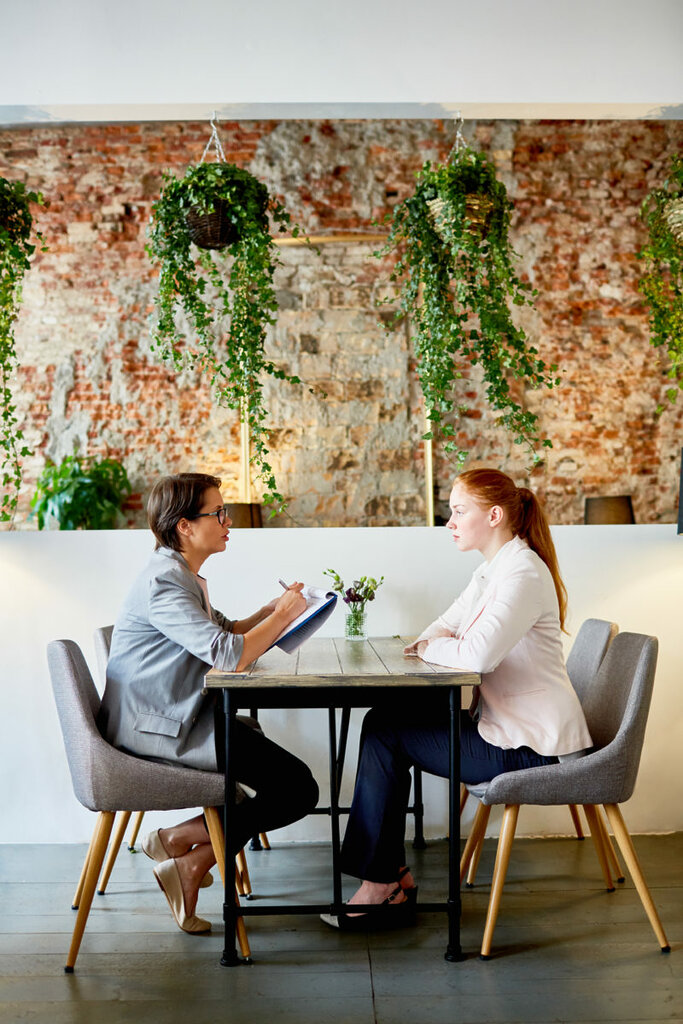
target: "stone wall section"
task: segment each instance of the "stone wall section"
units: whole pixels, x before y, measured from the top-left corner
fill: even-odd
[[[495,426],[476,370],[466,371],[467,415],[456,425],[458,439],[470,452],[468,464],[497,465],[538,490],[554,523],[580,522],[586,494],[631,493],[639,522],[669,522],[675,518],[683,409],[670,406],[658,420],[654,412],[666,389],[661,356],[648,345],[647,317],[637,289],[639,267],[634,255],[645,236],[637,214],[645,194],[665,177],[671,154],[683,147],[682,122],[490,122],[467,123],[466,137],[491,154],[515,204],[513,239],[523,272],[539,292],[534,309],[522,310],[520,320],[545,361],[558,363],[563,385],[552,392],[519,394],[540,417],[542,433],[554,440],[544,464],[530,473],[522,450]],[[227,500],[239,497],[240,452],[237,414],[216,407],[205,385],[189,373],[178,379],[150,353],[148,317],[153,307],[155,273],[145,252],[146,228],[164,168],[180,172],[200,158],[208,137],[207,126],[196,122],[20,128],[0,132],[0,173],[43,191],[51,206],[36,214],[50,250],[35,257],[16,331],[19,352],[18,407],[34,456],[26,460],[17,529],[36,527],[27,516],[31,494],[46,457],[57,459],[74,451],[123,459],[135,488],[128,515],[130,525],[144,525],[143,499],[159,473],[198,469],[221,475]],[[377,301],[391,296],[391,260],[372,257],[377,244],[361,241],[320,245],[319,252],[283,246],[276,280],[281,314],[267,341],[271,358],[328,398],[282,382],[267,382],[273,465],[290,510],[267,525],[422,525],[424,521],[424,469],[421,407],[406,323],[390,334],[383,329],[390,310]],[[412,190],[415,173],[426,159],[445,160],[456,134],[450,122],[412,121],[234,122],[219,126],[227,158],[257,174],[310,234],[377,231],[385,214]],[[438,508],[444,514],[454,466],[436,445],[435,462]]]

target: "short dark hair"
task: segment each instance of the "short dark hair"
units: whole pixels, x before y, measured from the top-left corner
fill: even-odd
[[[199,473],[183,473],[164,477],[157,481],[152,489],[147,504],[147,516],[149,525],[156,539],[156,548],[162,546],[180,551],[180,541],[177,531],[177,525],[182,518],[193,519],[200,511],[204,495],[210,488],[220,488],[221,480],[211,475]]]

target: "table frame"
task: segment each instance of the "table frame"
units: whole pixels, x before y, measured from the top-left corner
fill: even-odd
[[[313,638],[291,656],[274,647],[241,673],[228,673],[212,669],[206,676],[206,689],[222,688],[225,719],[225,807],[224,822],[226,852],[224,902],[225,945],[220,963],[224,966],[243,964],[234,945],[237,915],[325,913],[340,915],[349,911],[343,902],[340,864],[339,791],[341,785],[336,720],[336,708],[370,707],[395,700],[398,691],[403,701],[422,700],[427,692],[447,691],[449,711],[449,837],[459,837],[460,744],[460,693],[462,686],[479,684],[479,674],[432,665],[404,654],[405,638],[375,638],[361,643],[337,639]],[[229,856],[230,815],[237,779],[231,755],[232,722],[239,707],[272,708],[328,708],[329,765],[333,903],[315,904],[236,906],[232,890],[234,867]],[[448,863],[448,897],[446,903],[419,903],[420,912],[439,911],[448,913],[448,942],[444,958],[452,963],[464,959],[460,941],[459,842],[450,841]],[[375,906],[353,905],[353,911],[366,910],[371,914]]]

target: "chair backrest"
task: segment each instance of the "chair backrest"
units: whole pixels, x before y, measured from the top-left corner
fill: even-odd
[[[625,632],[617,635],[612,642],[593,682],[587,692],[583,705],[584,714],[596,748],[605,751],[609,759],[609,768],[620,794],[608,802],[620,803],[630,798],[634,788],[640,759],[653,688],[659,643],[655,637]]]
[[[77,799],[89,809],[98,810],[92,786],[92,759],[100,745],[108,746],[97,729],[96,718],[100,705],[100,700],[90,672],[80,649],[75,642],[68,640],[59,640],[48,643],[47,654],[52,686],[74,790]]]
[[[618,626],[614,623],[604,620],[591,618],[583,622],[576,636],[566,663],[567,671],[572,685],[582,704],[602,662],[610,644],[618,632]]]
[[[97,662],[98,674],[103,687],[106,682],[106,670],[109,657],[113,629],[113,625],[106,626],[97,628],[94,632],[94,644]]]

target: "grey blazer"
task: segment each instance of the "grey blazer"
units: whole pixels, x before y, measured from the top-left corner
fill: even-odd
[[[232,622],[209,605],[197,577],[189,568],[181,554],[168,548],[158,548],[138,578],[124,603],[114,628],[105,686],[98,722],[103,735],[115,746],[140,756],[180,763],[205,770],[217,770],[214,737],[214,699],[202,693],[205,672],[213,666],[226,671],[234,671],[242,652],[244,638],[231,632]]]

